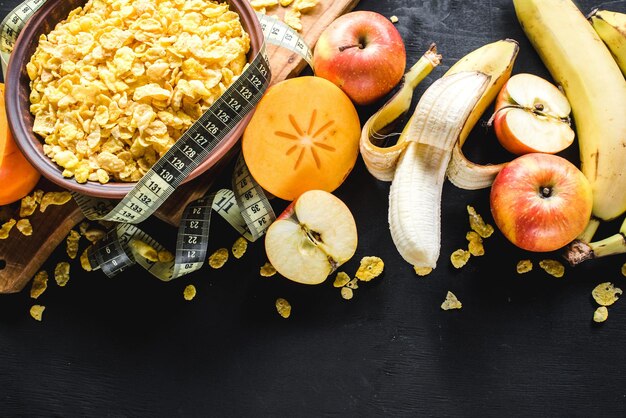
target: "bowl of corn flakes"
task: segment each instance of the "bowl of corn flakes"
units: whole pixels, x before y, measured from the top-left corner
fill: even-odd
[[[5,99],[9,126],[18,145],[28,160],[50,181],[67,189],[91,196],[117,199],[125,196],[152,166],[237,78],[262,47],[263,37],[258,20],[247,0],[60,0],[48,0],[25,25],[16,41],[7,70]],[[239,139],[251,116],[251,111],[183,182],[188,181],[206,172],[217,172],[238,148]]]

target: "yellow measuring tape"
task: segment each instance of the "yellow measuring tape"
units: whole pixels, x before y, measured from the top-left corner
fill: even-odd
[[[191,203],[185,208],[178,231],[174,260],[161,262],[149,261],[139,255],[130,243],[136,239],[147,243],[158,251],[165,250],[163,246],[135,225],[147,219],[159,208],[193,170],[208,157],[217,146],[256,105],[268,87],[271,79],[271,71],[264,45],[239,77],[154,165],[125,197],[115,205],[109,200],[74,194],[75,200],[88,219],[113,221],[118,223],[89,253],[89,261],[94,269],[101,269],[109,276],[114,276],[133,264],[137,263],[165,282],[200,269],[206,258],[211,212],[215,210],[248,240],[253,241],[261,237],[275,218],[274,212],[262,189],[251,176],[242,157],[238,158],[232,180],[232,190],[221,189]],[[46,0],[26,0],[5,17],[0,26],[0,52],[3,62],[3,75],[7,73],[5,63],[13,49],[19,33],[29,18],[44,4]],[[258,14],[265,41],[287,48],[299,54],[311,65],[312,51],[295,31],[275,18]]]

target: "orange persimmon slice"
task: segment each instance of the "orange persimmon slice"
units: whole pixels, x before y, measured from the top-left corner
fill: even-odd
[[[15,202],[28,194],[35,186],[40,178],[40,174],[26,159],[22,154],[15,143],[8,125],[4,101],[4,84],[0,82],[0,206],[9,204]]]
[[[302,76],[280,82],[269,88],[258,104],[254,114],[243,135],[242,144],[243,156],[252,175],[262,188],[282,199],[291,201],[306,191],[316,189],[332,192],[342,184],[356,163],[361,126],[358,114],[352,102],[337,86],[325,79],[314,76]]]

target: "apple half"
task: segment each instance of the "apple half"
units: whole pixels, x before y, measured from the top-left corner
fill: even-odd
[[[335,269],[349,260],[355,253],[358,240],[356,224],[351,211],[339,198],[328,192],[320,190],[312,190],[304,193],[291,203],[279,217],[271,224],[266,233],[265,246],[267,257],[278,273],[290,280],[305,284],[318,284],[323,282]]]
[[[533,152],[555,154],[569,147],[574,141],[575,133],[570,124],[571,105],[565,95],[552,83],[536,75],[525,73],[521,73],[512,76],[505,84],[499,93],[496,100],[493,124],[496,137],[503,147],[515,155],[521,155]]]

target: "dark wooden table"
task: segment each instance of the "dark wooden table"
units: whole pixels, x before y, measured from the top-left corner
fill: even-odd
[[[354,273],[362,256],[377,255],[386,261],[384,278],[359,287],[353,300],[344,301],[331,281],[311,288],[277,277],[261,278],[257,270],[266,261],[262,241],[252,244],[242,260],[231,260],[221,270],[206,268],[170,283],[161,283],[138,267],[110,280],[99,272],[86,274],[75,260],[69,285],[61,289],[51,279],[48,289],[37,302],[46,305],[43,323],[31,319],[28,288],[16,295],[0,295],[0,415],[7,416],[455,416],[626,416],[626,301],[612,305],[607,322],[599,326],[591,320],[596,306],[590,294],[595,285],[608,280],[626,289],[620,269],[626,258],[617,256],[567,268],[565,277],[556,280],[537,267],[526,275],[515,274],[515,263],[523,257],[537,261],[555,254],[528,254],[510,245],[498,231],[485,242],[486,256],[472,258],[460,271],[453,268],[448,258],[452,251],[466,245],[466,204],[472,204],[489,222],[488,190],[465,192],[447,183],[444,188],[442,252],[438,267],[429,277],[417,277],[395,250],[387,227],[387,200],[389,185],[372,179],[360,158],[354,171],[336,194],[353,210],[359,230],[358,254],[342,269]],[[550,77],[518,25],[510,0],[452,1],[362,0],[357,8],[399,16],[397,26],[406,41],[409,65],[434,41],[445,59],[417,91],[422,91],[459,58],[483,44],[503,38],[517,39],[521,48],[514,70]],[[468,142],[468,153],[477,161],[498,163],[511,157],[497,148],[492,132],[478,126]],[[238,235],[215,216],[209,250],[230,246]],[[596,2],[587,0],[577,2],[585,13],[598,6],[626,13],[626,1]],[[464,303],[460,311],[443,312],[439,307],[449,289]],[[146,228],[165,241],[174,239],[174,229],[152,220]],[[278,316],[273,305],[277,296],[287,298],[294,308],[288,320]],[[182,289],[193,282],[199,293],[191,303],[183,300]],[[44,267],[51,273],[57,261],[66,259],[62,245]],[[18,3],[12,0],[0,4],[3,16]],[[617,223],[604,225],[598,234],[617,232]],[[562,154],[576,162],[575,145]],[[363,121],[376,109],[360,108]],[[275,200],[277,211],[285,206]]]

